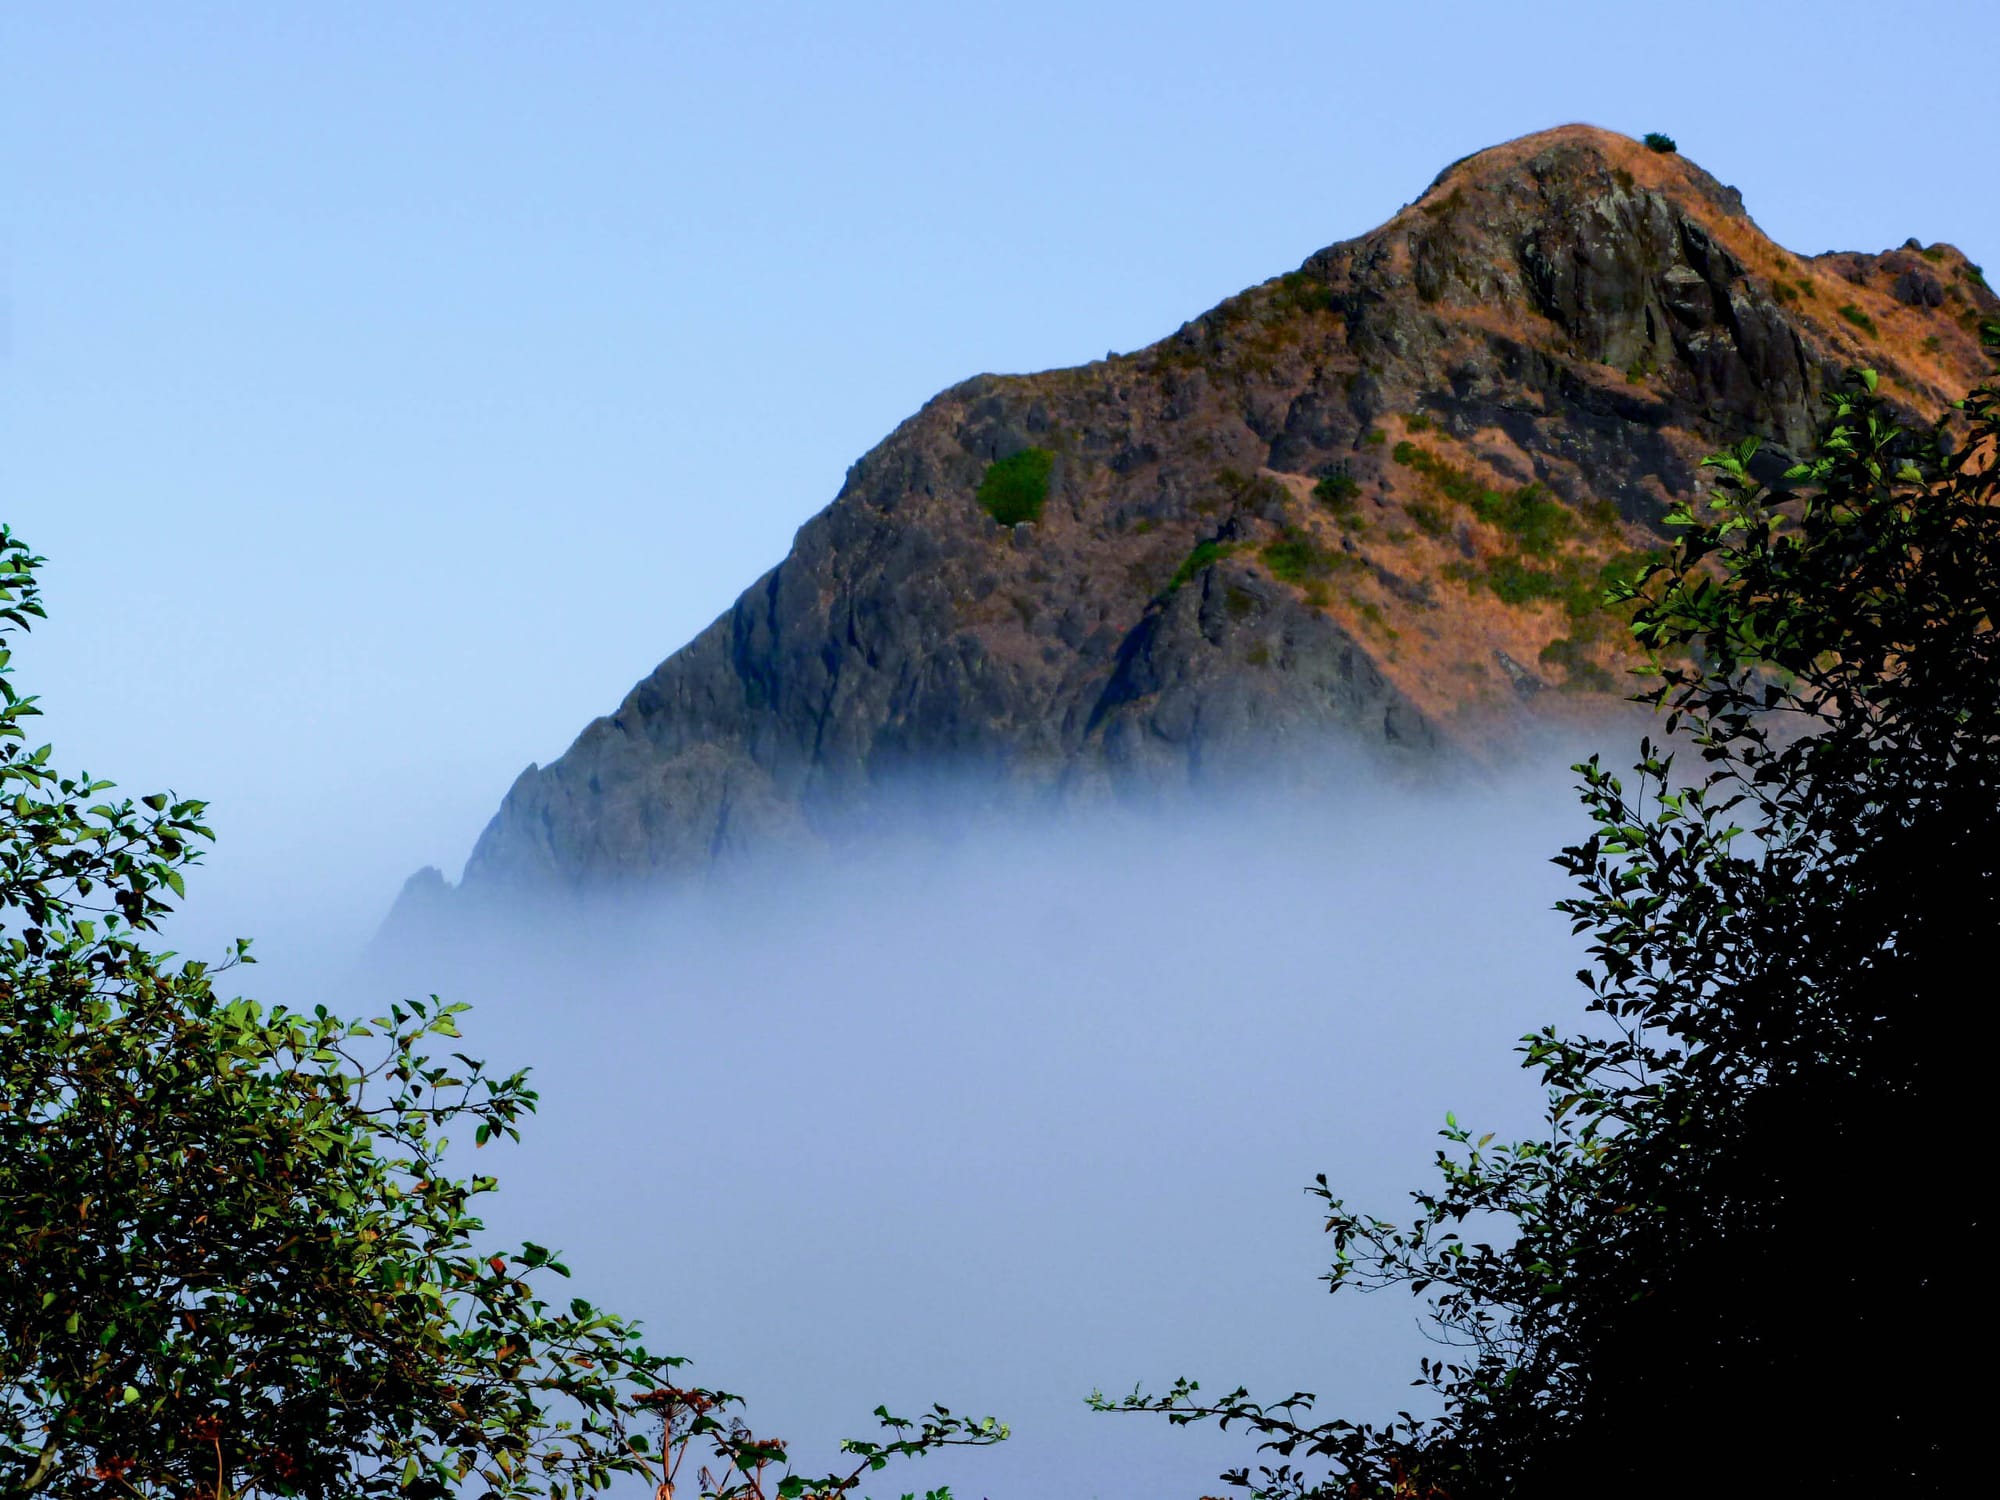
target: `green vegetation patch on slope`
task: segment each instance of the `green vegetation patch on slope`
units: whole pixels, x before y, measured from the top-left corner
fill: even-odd
[[[1664,550],[1624,550],[1593,566],[1578,558],[1565,559],[1562,569],[1568,576],[1559,597],[1569,619],[1568,632],[1545,645],[1538,657],[1544,666],[1561,668],[1565,675],[1564,686],[1573,690],[1609,690],[1616,686],[1613,675],[1594,660],[1594,651],[1607,644],[1629,651],[1630,606],[1617,602],[1667,556]]]
[[[1051,451],[1037,447],[1030,447],[989,464],[977,490],[978,503],[999,523],[1007,526],[1039,520],[1047,498],[1054,457]]]
[[[1517,550],[1542,559],[1553,556],[1562,544],[1580,534],[1583,520],[1602,530],[1615,524],[1615,510],[1605,503],[1589,508],[1582,517],[1537,481],[1506,491],[1492,490],[1428,449],[1404,439],[1392,451],[1392,460],[1421,474],[1436,493],[1472,511],[1480,519],[1500,531]]]
[[[1314,580],[1326,578],[1339,569],[1361,567],[1359,560],[1341,551],[1324,547],[1307,530],[1287,525],[1278,537],[1261,548],[1260,556],[1273,577],[1283,582],[1303,586]]]
[[[1320,478],[1314,488],[1313,497],[1331,513],[1340,527],[1345,530],[1361,531],[1366,527],[1358,504],[1362,486],[1344,466]]]
[[[1617,513],[1607,501],[1572,508],[1535,481],[1509,490],[1492,489],[1424,447],[1404,439],[1393,448],[1392,460],[1421,474],[1430,493],[1467,510],[1501,535],[1507,550],[1483,559],[1452,562],[1442,572],[1471,590],[1485,589],[1511,608],[1546,602],[1560,604],[1569,620],[1568,632],[1543,650],[1542,663],[1562,669],[1571,688],[1607,688],[1613,685],[1610,675],[1591,656],[1605,642],[1622,637],[1624,614],[1608,606],[1608,597],[1617,585],[1634,579],[1659,560],[1655,552],[1620,550],[1607,558],[1571,546],[1591,535],[1608,540],[1616,535]],[[1443,536],[1449,529],[1449,516],[1438,506],[1416,500],[1405,507],[1414,523],[1430,536]]]
[[[1171,594],[1197,575],[1237,550],[1240,544],[1223,543],[1212,540],[1206,540],[1197,544],[1179,566],[1167,584],[1164,592]]]
[[[1300,271],[1293,271],[1281,277],[1271,299],[1271,308],[1279,314],[1329,312],[1336,311],[1338,304],[1333,288],[1325,282]]]

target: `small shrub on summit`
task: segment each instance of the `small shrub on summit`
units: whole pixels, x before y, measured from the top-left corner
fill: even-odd
[[[981,480],[977,494],[978,503],[1000,524],[1009,526],[1039,520],[1047,497],[1054,456],[1048,449],[1030,447],[990,464]]]
[[[1677,144],[1673,138],[1658,132],[1648,132],[1643,138],[1643,144],[1651,151],[1661,154],[1671,154],[1677,152]]]

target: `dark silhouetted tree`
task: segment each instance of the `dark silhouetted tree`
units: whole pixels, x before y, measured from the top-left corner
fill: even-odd
[[[1192,1383],[1099,1406],[1242,1424],[1263,1435],[1269,1464],[1227,1477],[1260,1495],[1615,1496],[1710,1493],[1901,1495],[1945,1492],[1981,1471],[1991,1382],[1983,1340],[1984,1126],[1995,1043],[1993,957],[2000,912],[2000,391],[1983,385],[1932,431],[1905,427],[1863,371],[1838,395],[1815,454],[1771,494],[1749,476],[1754,442],[1713,459],[1714,489],[1670,517],[1680,536],[1668,560],[1622,593],[1657,674],[1647,698],[1666,714],[1667,736],[1624,778],[1591,761],[1578,767],[1595,834],[1559,857],[1579,889],[1561,908],[1590,940],[1588,1027],[1525,1038],[1525,1059],[1549,1090],[1545,1131],[1505,1145],[1451,1123],[1434,1186],[1405,1225],[1354,1212],[1320,1179],[1335,1251],[1333,1288],[1403,1286],[1426,1298],[1448,1352],[1421,1370],[1440,1412],[1381,1424],[1310,1421],[1310,1395],[1259,1405],[1240,1390],[1211,1401]]]

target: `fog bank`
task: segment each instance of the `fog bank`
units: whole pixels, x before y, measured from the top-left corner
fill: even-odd
[[[1252,1438],[1085,1410],[1084,1395],[1192,1376],[1219,1394],[1242,1382],[1268,1399],[1312,1389],[1326,1414],[1386,1416],[1404,1403],[1423,1339],[1410,1298],[1326,1295],[1323,1223],[1302,1190],[1322,1170],[1355,1202],[1394,1216],[1425,1177],[1445,1111],[1502,1131],[1531,1122],[1538,1096],[1510,1048],[1523,1031],[1577,1013],[1576,947],[1550,906],[1564,886],[1547,859],[1583,825],[1564,776],[1425,795],[1364,781],[1308,805],[1272,798],[987,828],[943,846],[909,841],[801,870],[769,866],[646,908],[515,910],[457,949],[393,955],[394,979],[336,980],[277,951],[241,981],[253,993],[355,1010],[394,991],[470,1000],[466,1050],[503,1068],[531,1064],[544,1101],[523,1142],[479,1153],[503,1185],[488,1214],[495,1237],[560,1245],[585,1296],[645,1319],[653,1345],[692,1356],[691,1379],[746,1394],[753,1429],[792,1440],[804,1468],[831,1466],[837,1437],[870,1435],[876,1403],[911,1416],[933,1401],[1012,1424],[1009,1443],[891,1468],[862,1492],[892,1496],[948,1484],[958,1497],[1192,1497],[1217,1491],[1219,1469],[1254,1459]]]

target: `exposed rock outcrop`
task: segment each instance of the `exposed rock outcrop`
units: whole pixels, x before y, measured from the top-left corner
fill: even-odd
[[[1338,742],[1395,763],[1497,753],[1529,724],[1614,704],[1619,631],[1598,612],[1603,573],[1643,555],[1668,502],[1695,486],[1702,456],[1749,433],[1773,476],[1811,439],[1819,396],[1844,367],[1866,362],[1910,411],[1934,416],[1982,371],[1973,326],[1997,307],[1975,268],[1949,246],[1801,259],[1766,240],[1734,194],[1691,163],[1596,129],[1566,126],[1459,161],[1390,223],[1225,302],[1149,349],[1072,370],[970,380],[942,393],[853,466],[835,500],[801,529],[791,554],[549,765],[524,771],[471,856],[464,882],[482,888],[698,874],[735,853],[844,838],[892,786],[941,770],[1003,798],[1048,799],[1200,784],[1253,760]],[[1051,454],[1039,517],[1008,527],[978,500],[989,465],[1032,448]]]

